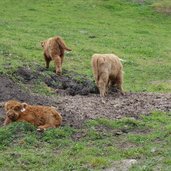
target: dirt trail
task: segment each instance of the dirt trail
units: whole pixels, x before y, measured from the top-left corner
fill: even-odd
[[[106,103],[102,103],[101,99],[100,99],[98,94],[89,94],[85,96],[79,95],[72,96],[70,95],[62,95],[54,97],[50,97],[32,94],[31,92],[23,90],[14,82],[5,76],[0,76],[0,102],[9,100],[10,99],[15,99],[26,102],[31,104],[50,105],[54,106],[60,111],[62,115],[64,120],[63,124],[72,126],[76,127],[80,127],[85,120],[89,119],[93,119],[103,117],[110,119],[120,118],[124,116],[128,116],[137,118],[141,114],[148,114],[152,111],[156,110],[165,111],[171,111],[171,94],[153,93],[125,93],[125,95],[121,95],[117,92],[113,93],[104,99]],[[3,108],[0,108],[0,115],[3,116],[4,114]],[[0,125],[3,121],[3,118],[0,119]]]

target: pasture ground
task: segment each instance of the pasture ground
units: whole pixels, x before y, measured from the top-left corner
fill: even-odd
[[[62,127],[55,129],[50,129],[43,133],[37,132],[34,126],[26,123],[15,123],[3,128],[4,112],[0,106],[0,170],[5,171],[21,170],[48,171],[60,170],[67,171],[76,170],[80,171],[103,170],[110,168],[123,171],[123,164],[127,170],[138,171],[149,171],[154,170],[171,171],[171,93],[171,21],[170,10],[171,4],[169,0],[74,0],[67,1],[57,0],[21,0],[0,0],[0,33],[1,37],[0,46],[0,102],[12,99],[17,99],[31,104],[52,105],[60,111],[64,119]],[[124,88],[126,92],[123,96],[115,89],[110,89],[110,95],[105,98],[105,104],[101,102],[97,89],[94,84],[90,62],[91,56],[95,53],[114,53],[125,60],[124,64]],[[55,35],[59,35],[64,38],[68,47],[72,48],[72,52],[66,53],[63,68],[63,76],[57,77],[54,73],[54,65],[52,61],[49,70],[44,69],[45,63],[43,57],[40,42]],[[130,169],[123,161],[137,161]]]
[[[171,94],[157,93],[126,93],[122,95],[118,92],[114,92],[105,99],[105,105],[100,99],[98,94],[89,93],[88,95],[78,95],[73,96],[66,94],[55,96],[38,95],[28,91],[26,87],[30,87],[30,84],[34,84],[32,81],[25,83],[23,88],[10,79],[6,76],[0,76],[0,91],[1,95],[0,102],[10,99],[17,99],[21,101],[25,101],[31,104],[50,105],[55,107],[61,112],[63,119],[63,127],[56,129],[50,129],[43,133],[38,133],[32,125],[24,123],[15,123],[0,129],[0,168],[8,170],[84,170],[101,170],[110,167],[122,170],[125,168],[125,159],[134,159],[138,164],[133,165],[132,170],[155,169],[169,169],[170,155],[169,149],[170,143],[170,116]],[[4,118],[4,110],[0,107],[0,125],[2,125]],[[132,166],[128,163],[126,168],[128,169]],[[116,160],[121,161],[116,164]],[[157,130],[160,126],[161,130]]]

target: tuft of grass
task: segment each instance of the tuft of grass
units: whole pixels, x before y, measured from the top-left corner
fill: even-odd
[[[54,90],[49,87],[44,83],[40,82],[40,83],[33,85],[33,87],[31,88],[34,93],[36,93],[49,96],[54,94]]]
[[[16,144],[17,139],[23,138],[24,132],[27,132],[28,134],[29,135],[34,134],[35,127],[32,125],[28,123],[15,123],[6,127],[1,128],[0,131],[0,148],[7,146],[12,143]]]

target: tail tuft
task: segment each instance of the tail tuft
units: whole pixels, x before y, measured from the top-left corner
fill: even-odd
[[[64,49],[68,51],[72,51],[72,49],[68,48],[65,43],[63,39],[61,37],[57,36],[56,40],[59,45]]]
[[[122,62],[126,62],[126,60],[120,58],[118,59]]]

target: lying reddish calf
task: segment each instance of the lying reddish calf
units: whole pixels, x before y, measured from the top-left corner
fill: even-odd
[[[19,121],[32,123],[34,125],[38,127],[37,131],[38,130],[45,130],[48,128],[55,128],[61,125],[62,121],[62,118],[60,114],[56,111],[54,107],[43,106],[37,105],[29,105],[26,103],[21,103],[15,100],[11,100],[5,103],[5,105],[6,117],[4,123],[4,125],[6,125],[12,122],[17,122]]]

